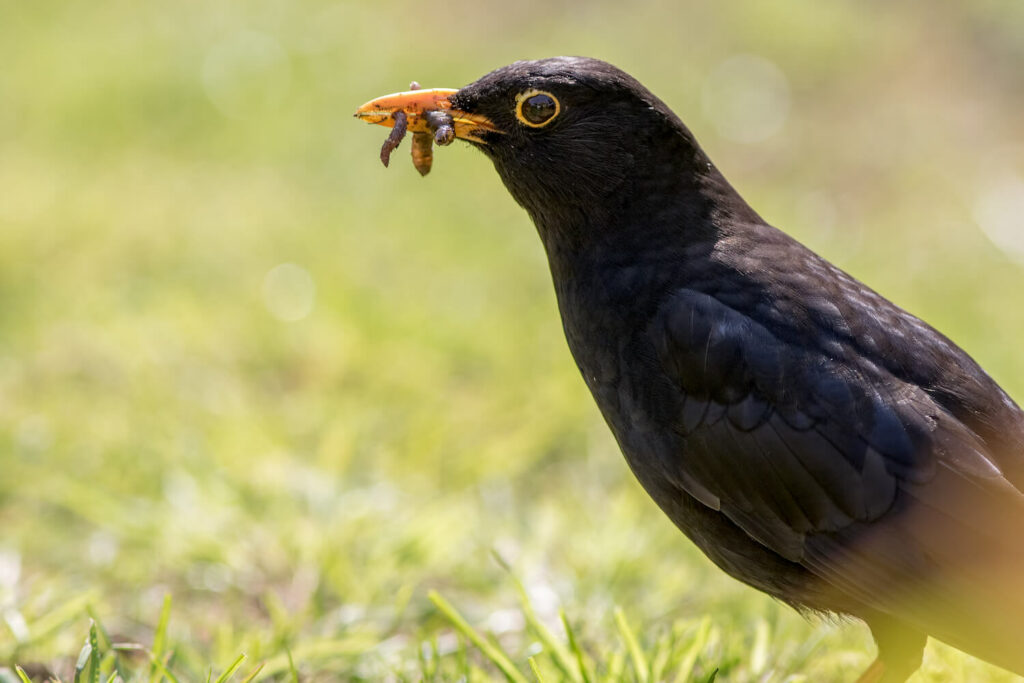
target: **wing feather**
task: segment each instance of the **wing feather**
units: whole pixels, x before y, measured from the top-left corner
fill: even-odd
[[[688,481],[749,536],[789,560],[803,564],[822,581],[872,607],[884,610],[892,602],[881,597],[919,582],[913,593],[927,598],[927,606],[907,610],[918,623],[934,622],[946,610],[962,611],[969,598],[992,591],[980,582],[996,564],[1024,568],[1024,535],[1005,521],[1024,522],[1024,497],[1004,476],[999,464],[1022,456],[993,455],[990,445],[931,392],[868,359],[837,337],[826,344],[799,343],[704,293],[681,289],[663,307],[649,330],[662,371],[685,397],[673,427],[687,446],[676,464]],[[1024,604],[1024,579],[1010,577],[1021,589],[1020,599]]]

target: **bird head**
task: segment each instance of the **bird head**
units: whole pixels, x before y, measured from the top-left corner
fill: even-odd
[[[415,90],[378,98],[362,105],[355,115],[371,123],[394,125],[393,112],[405,111],[410,131],[426,132],[425,111],[444,109],[453,117],[455,135],[488,155],[512,196],[529,212],[546,243],[552,234],[569,241],[613,228],[622,231],[635,217],[666,209],[650,204],[698,187],[701,177],[717,174],[687,128],[669,108],[634,78],[611,64],[596,59],[580,57],[558,57],[533,61],[520,61],[498,69],[460,89]]]

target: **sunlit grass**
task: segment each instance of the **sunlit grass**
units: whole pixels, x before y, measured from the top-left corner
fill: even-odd
[[[1024,396],[1024,356],[1013,342],[1024,330],[1020,268],[974,222],[991,192],[1019,175],[1022,123],[1015,27],[996,1],[940,11],[846,2],[671,4],[500,3],[478,13],[448,12],[412,3],[31,3],[0,0],[0,441],[0,668],[0,680],[63,680],[431,680],[848,681],[871,661],[874,646],[861,625],[805,621],[790,610],[724,577],[688,543],[634,483],[566,351],[543,254],[532,228],[482,156],[458,144],[438,151],[432,175],[421,180],[399,149],[388,171],[376,161],[382,134],[350,119],[357,104],[416,79],[425,85],[458,86],[511,59],[573,52],[605,57],[635,72],[686,119],[722,168],[763,214],[938,326],[975,355],[1013,395]],[[775,63],[788,81],[789,115],[777,133],[757,145],[721,138],[701,101],[705,76],[734,55],[750,53]],[[918,680],[1009,680],[972,659],[933,644]]]

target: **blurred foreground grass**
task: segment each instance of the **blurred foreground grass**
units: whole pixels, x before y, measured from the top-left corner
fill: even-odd
[[[289,680],[443,680],[501,678],[501,658],[528,680],[708,680],[849,680],[873,658],[870,638],[861,626],[811,622],[722,576],[685,541],[633,482],[565,350],[540,245],[483,157],[458,146],[439,150],[432,175],[421,180],[399,154],[387,173],[375,161],[382,134],[349,119],[357,104],[416,79],[427,86],[459,86],[512,59],[566,53],[604,57],[633,72],[681,114],[732,180],[763,214],[949,334],[973,353],[1017,398],[1024,396],[1022,283],[1024,143],[1024,16],[1018,3],[737,2],[704,5],[524,2],[478,10],[407,3],[0,2],[0,493],[0,664],[21,664],[37,682],[52,672],[70,681],[93,618],[98,634],[82,665],[133,680],[216,680],[244,653],[233,679]],[[933,644],[918,680],[1009,680],[975,661]],[[768,62],[774,90],[739,73],[740,106],[722,81],[737,65]],[[778,124],[764,129],[764,110],[741,107],[747,89],[762,93]]]

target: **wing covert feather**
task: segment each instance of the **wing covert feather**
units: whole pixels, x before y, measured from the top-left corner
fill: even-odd
[[[675,460],[685,476],[717,501],[722,512],[757,540],[792,561],[802,560],[808,535],[836,532],[880,519],[891,510],[901,490],[912,486],[917,496],[926,495],[939,464],[951,471],[959,485],[1015,491],[986,452],[984,442],[920,387],[902,380],[846,348],[839,337],[820,344],[797,345],[779,338],[763,324],[708,295],[683,288],[665,303],[649,329],[662,370],[686,397],[672,427],[686,442],[685,453]]]

